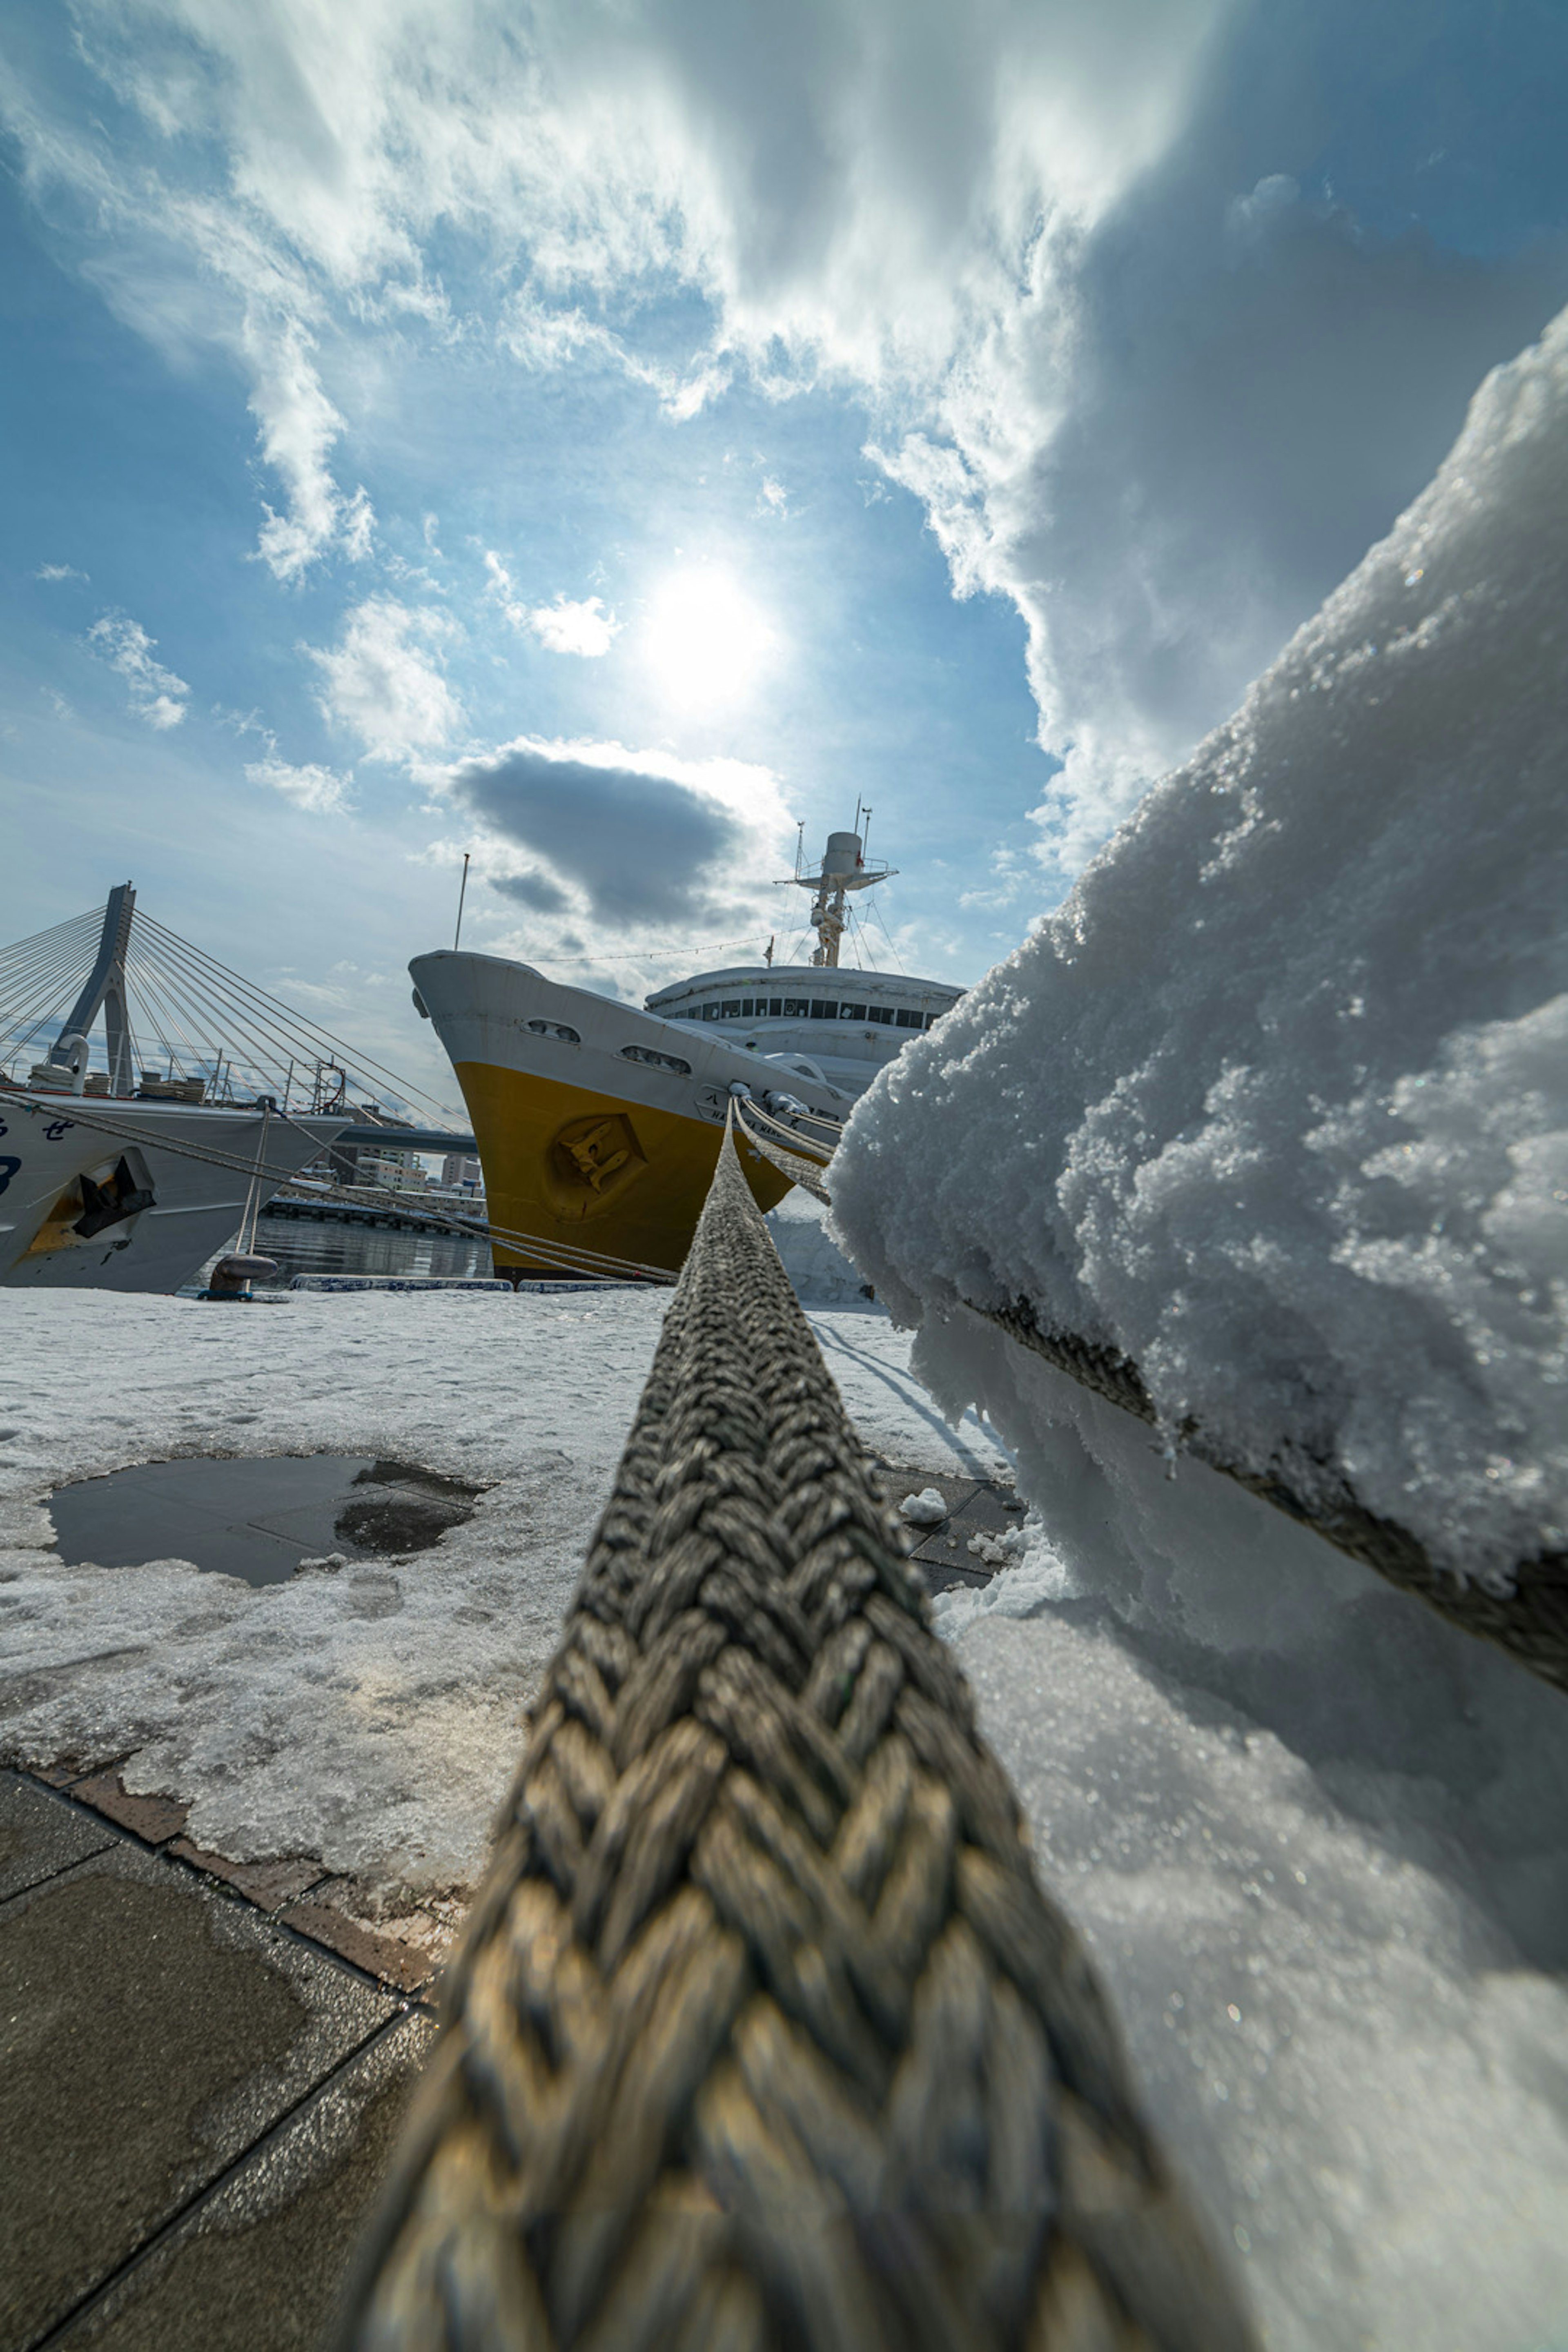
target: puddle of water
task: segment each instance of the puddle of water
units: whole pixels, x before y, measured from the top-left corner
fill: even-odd
[[[115,1568],[176,1557],[258,1586],[289,1580],[302,1559],[339,1551],[351,1559],[426,1549],[470,1515],[479,1489],[400,1464],[366,1456],[315,1455],[236,1460],[198,1457],[142,1465],[56,1490],[47,1501],[64,1563]]]

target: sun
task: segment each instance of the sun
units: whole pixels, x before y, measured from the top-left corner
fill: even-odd
[[[765,617],[725,566],[707,565],[671,572],[654,593],[644,631],[644,657],[663,699],[691,716],[733,708],[746,701],[776,651],[777,640]]]

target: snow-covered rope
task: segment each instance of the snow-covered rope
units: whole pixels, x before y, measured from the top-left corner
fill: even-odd
[[[729,1135],[563,1642],[542,1682],[489,1870],[443,1987],[443,2021],[351,2295],[342,2339],[354,2352],[1244,2352],[1249,2328],[1138,2107],[1106,2000],[1075,1933],[1037,1880],[1016,1797],[975,1727],[973,1706],[752,1200]]]
[[[1568,1691],[1568,1552],[1558,1550],[1518,1564],[1510,1590],[1500,1591],[1438,1567],[1409,1530],[1371,1513],[1357,1499],[1341,1466],[1283,1447],[1263,1474],[1252,1469],[1197,1423],[1190,1422],[1173,1435],[1173,1467],[1179,1450],[1226,1475],[1468,1631],[1504,1647],[1542,1677]],[[1026,1299],[1003,1307],[970,1307],[1092,1391],[1153,1425],[1159,1418],[1135,1362],[1113,1349],[1052,1329]]]

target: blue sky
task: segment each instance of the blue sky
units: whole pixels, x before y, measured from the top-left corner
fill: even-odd
[[[1228,5],[1226,0],[987,0],[957,6],[637,0],[637,5],[109,0],[10,10],[1,47],[0,310],[5,330],[0,751],[7,817],[0,937],[37,930],[132,875],[149,911],[418,1076],[429,1040],[407,1016],[406,958],[449,937],[460,850],[476,856],[465,939],[630,994],[786,925],[795,818],[809,845],[870,801],[874,846],[902,869],[884,908],[906,967],[967,982],[1016,941],[1155,776],[1184,756],[1431,474],[1477,383],[1568,300],[1568,16],[1554,4]]]

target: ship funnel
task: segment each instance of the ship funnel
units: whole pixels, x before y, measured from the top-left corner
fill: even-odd
[[[822,876],[825,880],[847,879],[856,873],[860,864],[862,845],[861,837],[853,832],[832,832],[828,836],[822,866]]]

